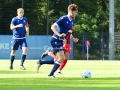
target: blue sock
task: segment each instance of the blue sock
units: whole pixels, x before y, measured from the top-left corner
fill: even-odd
[[[11,55],[10,58],[10,67],[14,66],[13,65],[14,59],[15,59],[15,55]]]
[[[26,54],[22,54],[21,57],[21,61],[20,66],[23,66],[23,64],[26,58]]]
[[[49,59],[51,60],[40,60],[40,64],[42,65],[43,64],[54,64],[54,59]]]
[[[55,71],[59,68],[60,64],[60,62],[56,61],[54,64],[54,65],[49,75],[47,76],[53,76]]]

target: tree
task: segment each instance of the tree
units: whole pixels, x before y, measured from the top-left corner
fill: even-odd
[[[108,7],[108,1],[106,0],[107,1],[101,0],[95,0],[91,2],[91,0],[82,1],[82,0],[81,1],[82,5],[80,8],[78,16],[76,20],[77,22],[76,29],[77,33],[78,31],[82,33],[83,32],[108,32],[108,28],[109,30],[108,25],[109,27],[108,23],[109,24],[108,20],[109,22],[109,18],[108,14],[109,16]],[[87,11],[86,7],[87,8],[89,9]],[[83,12],[80,11],[82,10]],[[83,8],[81,8],[82,6]],[[84,8],[85,6],[86,8]]]
[[[120,11],[119,13],[120,9],[120,0],[115,0],[115,32],[119,32],[120,30]]]

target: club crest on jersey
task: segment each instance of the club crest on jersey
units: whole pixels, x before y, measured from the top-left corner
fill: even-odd
[[[57,42],[54,43],[57,44]]]

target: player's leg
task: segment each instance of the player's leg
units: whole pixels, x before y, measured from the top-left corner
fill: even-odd
[[[19,45],[16,39],[12,39],[11,42],[11,48],[10,61],[10,65],[9,69],[11,69],[12,71],[13,67],[13,63],[15,58],[16,50],[18,50]]]
[[[37,74],[39,71],[39,69],[41,65],[48,64],[54,64],[54,61],[57,61],[54,59],[50,59],[48,60],[39,60],[37,61],[37,65],[36,70],[37,68]]]
[[[84,59],[87,59],[87,50],[85,49]]]
[[[41,56],[41,58],[43,58],[49,55],[50,56],[54,58],[55,60],[56,57],[54,53],[53,55],[53,51],[52,53],[49,49],[45,51]]]
[[[47,53],[51,51],[49,49],[45,51],[41,56],[41,58],[43,58],[47,56],[49,54]]]
[[[62,62],[63,62],[65,58],[63,49],[62,51],[60,51],[56,53],[57,59],[55,62],[53,67],[49,75],[48,76],[49,78],[53,78],[54,77],[54,73],[59,67],[61,63]]]
[[[62,74],[61,72],[64,67],[66,64],[68,60],[66,58],[61,64],[57,71],[57,75]]]
[[[69,56],[70,53],[68,52],[63,53],[65,54],[65,58],[67,58],[62,62],[57,71],[57,74],[63,74],[61,72],[62,70],[65,66],[68,60]]]
[[[48,55],[52,57],[53,57],[53,59],[47,60],[39,60],[38,59],[36,68],[37,70],[37,74],[39,71],[39,69],[41,65],[46,64],[54,64],[54,63],[56,60],[56,56],[49,50],[48,50],[42,54],[41,57],[42,58],[46,57]]]
[[[13,64],[15,57],[16,50],[11,50],[10,59],[10,67],[11,71],[13,68]]]
[[[50,59],[51,60],[39,60],[38,59],[36,68],[37,70],[37,74],[39,71],[39,69],[41,65],[46,64],[54,64],[54,63],[56,60],[56,56],[49,50],[48,50],[42,54],[41,57],[42,58],[43,58],[48,55],[54,58]]]
[[[63,61],[57,71],[57,74],[62,74],[61,71],[65,66],[69,58],[69,56],[71,49],[71,45],[69,44],[65,44],[64,47],[65,60]]]
[[[23,64],[24,64],[27,54],[27,47],[22,47],[22,51],[23,53],[21,55],[21,60],[20,65],[20,69],[25,70],[26,70],[26,69]]]
[[[26,39],[23,39],[20,45],[21,45],[22,49],[21,60],[20,65],[20,69],[25,70],[26,70],[26,69],[23,64],[25,63],[23,62],[25,62],[28,50],[27,45]]]
[[[37,65],[36,70],[37,68],[37,74],[39,71],[39,69],[41,65],[46,64],[54,64],[54,62],[55,62],[57,58],[55,58],[57,57],[53,54],[54,53],[49,50],[48,50],[42,54],[41,57],[42,58],[46,57],[48,55],[52,57],[54,59],[46,60],[39,60],[37,61]]]
[[[57,59],[57,56],[52,52],[48,52],[48,55],[54,58],[55,59]]]

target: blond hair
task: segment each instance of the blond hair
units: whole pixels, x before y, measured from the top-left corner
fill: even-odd
[[[20,9],[20,11],[24,11],[24,9],[22,8],[18,8],[17,11],[17,13]]]

